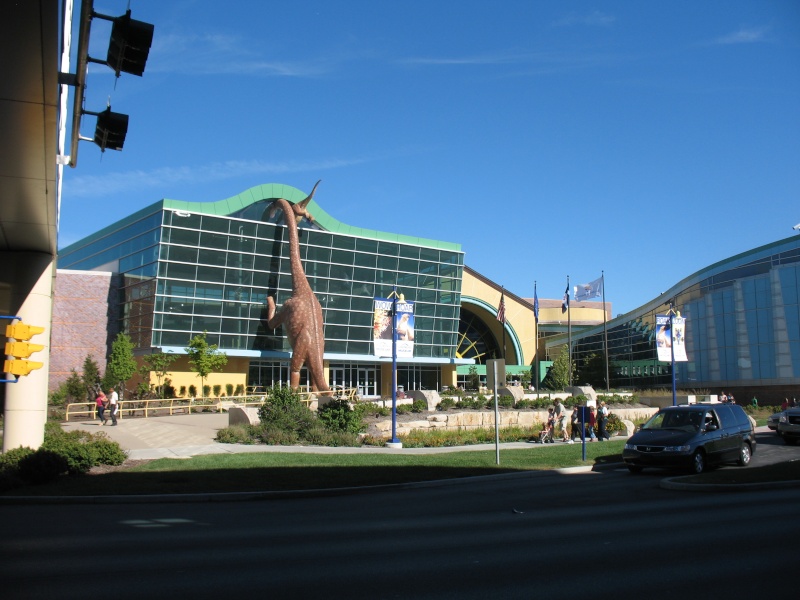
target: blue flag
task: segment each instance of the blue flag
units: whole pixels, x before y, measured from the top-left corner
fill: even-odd
[[[533,308],[534,312],[535,322],[538,323],[539,319],[539,302],[537,292],[535,287]]]

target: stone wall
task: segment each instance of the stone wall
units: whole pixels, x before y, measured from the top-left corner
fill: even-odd
[[[415,430],[432,430],[436,429],[453,430],[489,428],[494,428],[495,422],[495,411],[475,411],[453,412],[435,412],[427,415],[420,413],[419,418],[415,420],[397,422],[397,435],[403,435]],[[547,417],[547,410],[500,410],[500,428],[516,427],[540,429]],[[610,412],[617,415],[621,420],[631,422],[648,418],[657,412],[657,408],[646,407],[634,408],[618,408],[611,407]],[[376,422],[376,426],[385,437],[391,437],[392,425],[391,419]]]

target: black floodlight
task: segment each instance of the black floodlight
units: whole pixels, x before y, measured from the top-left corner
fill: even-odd
[[[94,138],[94,142],[100,147],[103,152],[107,149],[116,150],[122,150],[127,132],[129,117],[125,114],[111,112],[110,106],[104,111],[97,114],[97,123]]]
[[[154,26],[148,23],[131,19],[131,11],[128,10],[125,15],[113,19],[111,35],[107,57],[107,63],[115,72],[117,77],[123,72],[139,76],[143,75],[153,38]]]

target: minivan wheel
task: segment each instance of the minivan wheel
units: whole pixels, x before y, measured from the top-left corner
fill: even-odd
[[[692,469],[693,473],[698,474],[703,473],[706,468],[706,462],[704,453],[700,450],[697,450],[693,456],[692,461]]]
[[[738,465],[743,467],[749,465],[751,458],[751,449],[748,443],[744,442],[741,447],[739,456]]]

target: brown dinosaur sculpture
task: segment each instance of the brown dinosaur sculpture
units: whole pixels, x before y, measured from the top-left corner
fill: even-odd
[[[268,316],[267,325],[271,330],[283,325],[292,348],[292,356],[290,366],[290,387],[295,390],[299,389],[300,369],[306,364],[313,391],[330,394],[330,389],[324,376],[323,361],[324,345],[323,318],[321,306],[309,284],[301,262],[298,235],[298,224],[305,218],[313,222],[313,216],[307,211],[306,206],[312,198],[320,181],[317,181],[309,197],[294,205],[283,199],[276,200],[272,214],[279,208],[284,212],[289,235],[290,251],[290,261],[293,287],[291,297],[285,301],[277,315],[274,297],[268,297]]]

